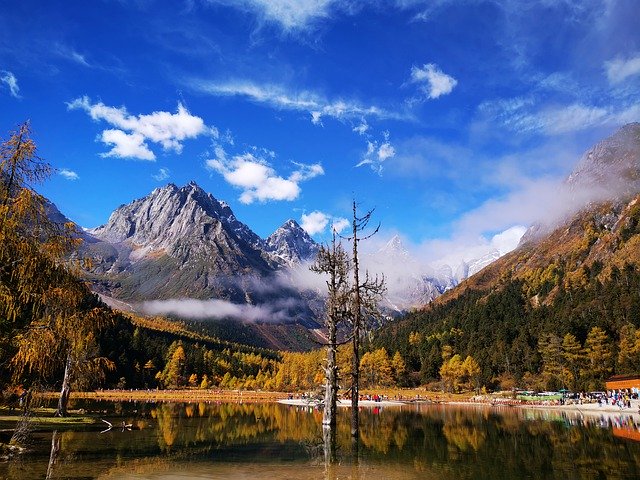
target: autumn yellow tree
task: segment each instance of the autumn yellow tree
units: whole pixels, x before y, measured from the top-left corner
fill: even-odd
[[[35,142],[31,139],[29,123],[24,123],[0,147],[0,318],[2,333],[0,354],[5,363],[13,355],[10,363],[14,370],[14,379],[19,381],[25,372],[47,376],[63,368],[64,373],[57,414],[66,416],[66,407],[71,385],[87,378],[96,378],[103,369],[112,366],[110,362],[98,356],[95,336],[99,329],[111,321],[110,311],[102,306],[83,283],[76,279],[69,270],[65,257],[79,243],[73,225],[57,225],[47,217],[47,201],[32,188],[34,184],[41,182],[51,174],[52,168],[37,155]]]
[[[401,354],[397,350],[391,360],[391,365],[393,373],[393,377],[396,384],[402,384],[404,380],[406,373],[406,364]]]
[[[60,244],[66,239],[50,234],[51,225],[46,216],[44,198],[35,192],[33,185],[42,182],[52,171],[51,167],[37,156],[35,144],[31,138],[29,124],[25,123],[4,142],[0,146],[0,350],[0,361],[4,366],[14,351],[13,340],[15,332],[22,328],[34,317],[42,314],[45,307],[43,295],[56,262],[60,259]],[[40,239],[47,239],[44,244]]]
[[[540,337],[538,344],[538,350],[542,358],[542,375],[546,388],[555,390],[567,385],[569,378],[569,373],[565,366],[565,359],[563,355],[562,343],[562,339],[554,334],[545,334]]]
[[[620,339],[618,345],[617,368],[617,373],[624,374],[636,373],[640,368],[640,332],[636,330],[633,324],[625,324],[620,330]]]
[[[577,392],[581,374],[585,358],[581,344],[573,334],[568,333],[563,337],[562,344],[562,354],[566,368],[570,374],[571,384],[573,390]]]
[[[589,388],[602,388],[605,378],[611,374],[613,357],[612,346],[609,337],[602,328],[595,326],[589,332],[585,341],[584,350],[586,361],[584,374],[590,381]]]
[[[466,388],[470,390],[474,389],[479,391],[480,385],[480,379],[481,371],[480,367],[476,361],[472,356],[467,356],[462,364],[462,368],[463,382]]]
[[[185,365],[186,357],[184,349],[181,343],[175,341],[170,347],[167,353],[168,360],[162,373],[161,378],[163,382],[167,387],[172,388],[183,386],[185,383]]]
[[[439,371],[443,385],[443,390],[447,392],[458,392],[460,382],[463,375],[463,362],[459,354],[456,354],[444,359]]]
[[[360,363],[362,379],[365,386],[373,387],[378,386],[387,386],[393,384],[393,372],[391,362],[385,348],[381,348],[370,352],[367,352],[363,355]]]

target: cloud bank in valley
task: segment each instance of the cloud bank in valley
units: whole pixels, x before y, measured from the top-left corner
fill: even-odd
[[[246,304],[238,304],[220,299],[202,300],[184,298],[180,299],[156,300],[144,302],[141,306],[142,311],[150,315],[174,316],[196,320],[215,320],[230,319],[248,322],[260,322],[283,323],[291,322],[295,317],[294,310],[300,306],[300,300],[293,298],[284,298],[268,303],[258,305]]]

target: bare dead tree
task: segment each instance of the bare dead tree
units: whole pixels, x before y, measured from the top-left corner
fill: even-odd
[[[368,319],[381,316],[377,306],[382,296],[386,290],[384,277],[371,277],[366,270],[364,281],[360,280],[358,249],[359,242],[370,238],[379,231],[380,224],[370,233],[364,236],[359,236],[369,225],[373,213],[372,209],[359,218],[357,214],[357,206],[354,199],[353,204],[352,237],[344,237],[352,243],[352,257],[353,283],[351,287],[351,303],[352,339],[353,348],[351,394],[352,401],[351,412],[351,435],[356,441],[359,436],[359,413],[358,409],[359,397],[360,341]]]
[[[327,247],[321,246],[315,261],[310,268],[314,272],[328,275],[327,286],[328,292],[325,325],[328,331],[327,354],[325,373],[326,380],[324,402],[323,425],[335,430],[336,422],[336,411],[338,384],[337,347],[338,347],[337,334],[338,325],[349,316],[349,301],[350,289],[349,280],[350,268],[349,259],[341,244],[336,241],[336,235],[334,230],[331,244]]]

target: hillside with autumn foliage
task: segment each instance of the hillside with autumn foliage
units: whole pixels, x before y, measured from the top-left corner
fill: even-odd
[[[457,356],[461,361],[469,355],[480,364],[479,384],[502,388],[517,386],[534,389],[562,388],[593,389],[602,388],[604,379],[613,374],[636,373],[640,358],[640,215],[640,197],[603,204],[584,210],[547,234],[526,239],[518,249],[495,262],[428,306],[379,331],[373,342],[373,346],[399,349],[418,383],[441,379],[442,369]]]

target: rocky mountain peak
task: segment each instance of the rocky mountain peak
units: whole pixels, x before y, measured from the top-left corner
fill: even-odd
[[[586,152],[565,182],[573,188],[592,188],[596,187],[600,189],[610,191],[613,197],[626,196],[635,193],[640,190],[640,123],[631,123],[624,126],[611,136],[598,143]]]
[[[147,196],[120,207],[113,212],[106,224],[94,229],[90,233],[101,240],[116,244],[125,243],[134,250],[131,259],[136,260],[153,255],[166,254],[178,261],[181,265],[189,261],[217,263],[224,270],[232,271],[236,268],[240,269],[247,268],[262,270],[269,270],[267,262],[261,258],[261,252],[257,250],[262,244],[262,240],[245,225],[238,221],[228,205],[223,204],[201,188],[194,181],[182,187],[171,184],[156,189]]]
[[[265,243],[267,250],[276,262],[283,265],[290,265],[314,258],[318,250],[318,245],[308,234],[295,220],[289,219],[271,235],[267,239]]]
[[[409,259],[410,255],[408,251],[405,247],[401,239],[398,235],[394,235],[379,251],[379,253],[395,258]]]

